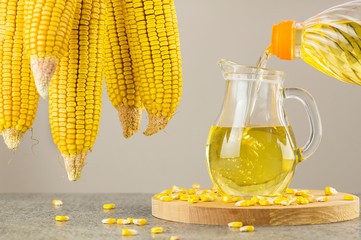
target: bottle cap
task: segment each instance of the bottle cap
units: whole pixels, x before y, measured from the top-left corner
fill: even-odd
[[[295,37],[296,25],[296,21],[288,20],[281,22],[277,24],[274,24],[272,30],[272,36],[270,52],[273,55],[275,55],[281,59],[286,60],[293,60],[295,57],[294,51],[295,47]]]

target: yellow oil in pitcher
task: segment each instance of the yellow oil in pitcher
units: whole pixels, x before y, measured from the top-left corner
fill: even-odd
[[[207,141],[207,160],[209,172],[213,182],[218,188],[232,195],[244,195],[245,192],[248,195],[270,195],[269,193],[277,194],[283,192],[293,177],[294,171],[300,157],[299,151],[295,149],[295,139],[291,127],[275,126],[261,126],[241,128],[221,127],[212,126]]]

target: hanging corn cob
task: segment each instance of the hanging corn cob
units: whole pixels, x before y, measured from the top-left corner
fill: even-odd
[[[76,0],[25,0],[25,39],[26,53],[30,56],[31,68],[32,69],[36,85],[38,91],[43,98],[47,98],[49,85],[59,60],[67,51],[69,36],[74,16]]]
[[[2,0],[0,3],[0,81],[0,132],[3,136],[5,142],[9,149],[16,149],[23,135],[32,125],[35,118],[39,96],[36,90],[35,84],[30,69],[30,61],[26,59],[23,53],[24,19],[24,0]]]
[[[138,75],[133,74],[135,83],[141,82],[141,89],[140,87],[142,101],[149,115],[149,124],[144,134],[151,135],[156,133],[165,127],[170,119],[172,118],[179,103],[182,89],[182,80],[179,36],[175,9],[173,0],[121,0],[125,14],[125,26],[133,65]]]
[[[75,15],[74,21],[70,36],[69,47],[69,53],[60,60],[58,67],[51,82],[49,93],[49,104],[50,122],[54,141],[57,145],[64,159],[69,180],[74,181],[79,179],[87,154],[92,148],[98,132],[101,109],[102,81],[103,41],[105,21],[105,6],[101,0],[78,0]]]
[[[106,0],[106,7],[107,11],[106,20],[107,33],[105,37],[105,43],[104,47],[105,55],[105,79],[108,95],[113,106],[118,110],[119,118],[123,127],[123,134],[127,139],[139,130],[142,112],[142,106],[139,88],[140,86],[139,75],[136,83],[133,75],[137,75],[137,71],[132,64],[127,37],[125,30],[124,12],[121,4],[121,0]]]

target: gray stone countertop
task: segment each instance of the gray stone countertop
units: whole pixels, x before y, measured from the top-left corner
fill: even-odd
[[[278,240],[301,239],[325,239],[330,240],[361,239],[361,223],[360,218],[349,221],[329,224],[294,226],[256,227],[254,232],[244,232],[232,231],[226,226],[214,226],[179,223],[158,219],[151,216],[151,194],[0,194],[0,240],[6,240],[19,239],[23,240],[42,239],[114,239],[135,240],[142,239],[168,239],[172,236],[177,236],[181,239],[255,239],[259,240],[266,239]],[[127,218],[129,217],[147,219],[148,223],[144,226],[129,225],[123,226],[115,224],[102,224],[102,218]],[[136,236],[121,236],[122,228],[136,229],[140,234]],[[150,233],[150,228],[156,226],[163,227],[164,233],[155,235]],[[55,215],[65,215],[71,218],[66,222],[55,222]],[[104,203],[116,203],[116,209],[105,211],[102,207]],[[65,204],[61,207],[55,208],[52,204],[52,199],[61,199]]]

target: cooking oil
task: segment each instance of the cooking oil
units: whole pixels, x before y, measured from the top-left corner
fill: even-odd
[[[302,59],[309,64],[322,72],[345,82],[361,85],[361,29],[360,22],[348,21],[341,21],[343,22],[329,23],[321,23],[305,27],[303,31],[303,36],[301,54]]]
[[[293,176],[296,166],[300,159],[300,151],[294,146],[295,140],[293,132],[290,126],[258,126],[241,128],[223,127],[212,126],[207,141],[207,157],[208,169],[213,182],[223,193],[234,195],[243,195],[243,196],[280,194],[287,188]]]

